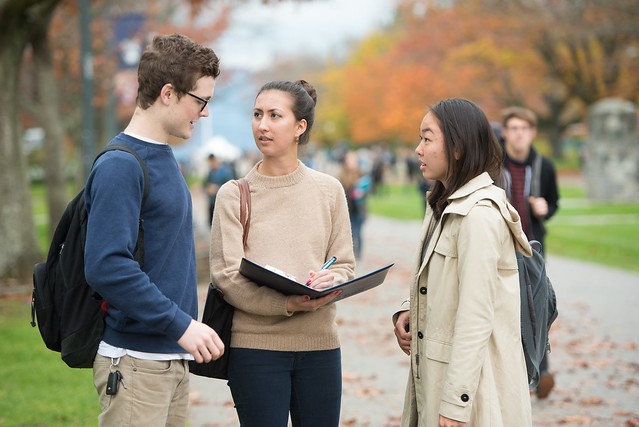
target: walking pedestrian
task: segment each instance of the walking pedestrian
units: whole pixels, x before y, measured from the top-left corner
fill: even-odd
[[[336,178],[309,168],[298,159],[298,146],[307,143],[314,120],[316,92],[310,84],[301,80],[296,82],[276,81],[265,84],[259,91],[254,104],[252,126],[255,144],[264,157],[245,175],[250,187],[251,210],[250,229],[246,246],[242,240],[243,230],[240,220],[239,188],[235,181],[226,182],[218,192],[211,233],[210,264],[212,280],[224,293],[224,298],[235,307],[229,358],[229,385],[240,423],[244,427],[284,427],[291,418],[293,427],[335,427],[339,426],[342,386],[340,345],[335,321],[336,307],[331,303],[342,291],[335,291],[326,296],[312,300],[307,296],[286,296],[268,287],[259,286],[238,272],[243,257],[262,265],[270,265],[317,289],[325,289],[354,278],[354,257],[346,198],[343,187]],[[330,268],[318,271],[333,255],[338,259]]]
[[[537,117],[531,110],[516,106],[504,110],[502,114],[502,135],[504,139],[504,169],[506,180],[506,189],[509,200],[517,210],[520,215],[523,229],[529,240],[538,240],[542,245],[544,256],[547,252],[545,244],[546,229],[543,223],[552,217],[558,210],[559,193],[555,169],[551,160],[543,156],[534,149],[532,145],[537,133]],[[547,398],[554,386],[554,378],[548,368],[548,355],[546,355],[540,365],[540,380],[535,392],[538,398],[542,399]]]
[[[218,191],[222,184],[234,178],[233,172],[229,165],[220,161],[213,153],[208,155],[209,170],[204,181],[203,185],[206,195],[207,193],[209,204],[209,226],[211,225],[215,206],[216,196]]]
[[[370,175],[363,173],[359,165],[359,159],[356,151],[348,151],[345,155],[339,177],[340,181],[344,187],[346,194],[353,241],[356,260],[361,259],[363,245],[362,230],[367,214],[367,197],[371,189],[372,184]]]
[[[435,180],[429,194],[416,269],[409,299],[392,318],[399,347],[412,358],[401,426],[471,426],[475,427],[532,426],[532,418],[526,368],[520,334],[520,302],[516,255],[517,249],[530,256],[531,249],[514,208],[508,203],[505,192],[493,183],[500,182],[502,150],[484,113],[472,102],[462,99],[448,99],[435,104],[424,117],[419,130],[420,142],[416,149],[424,178]]]

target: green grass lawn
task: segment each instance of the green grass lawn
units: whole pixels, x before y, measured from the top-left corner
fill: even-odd
[[[369,213],[373,214],[401,220],[422,220],[424,213],[424,200],[419,193],[416,186],[387,186],[368,197],[367,204]]]
[[[560,210],[547,224],[548,232],[546,244],[549,253],[639,272],[639,203],[626,203],[622,204],[608,203],[592,203],[588,201],[582,188],[567,186],[561,186]],[[386,187],[377,194],[368,198],[369,213],[401,220],[420,220],[423,216],[423,201],[414,185],[408,186],[392,185]],[[34,185],[32,190],[34,211],[39,242],[44,257],[48,248],[47,208],[44,198],[44,189],[42,185]]]
[[[45,347],[37,329],[30,326],[30,303],[24,297],[14,299],[0,299],[0,348],[0,378],[2,382],[0,389],[0,426],[48,426],[80,427],[97,425],[97,417],[99,410],[97,395],[92,383],[92,369],[69,369],[60,358],[60,354],[49,350]]]
[[[549,253],[562,256],[639,272],[639,203],[597,203],[588,201],[582,188],[563,186],[560,189],[560,208],[554,217],[546,224],[548,229],[546,244]],[[377,194],[369,197],[368,205],[370,213],[402,220],[419,220],[423,218],[423,202],[415,186],[389,186]]]
[[[564,199],[560,210],[547,224],[548,231],[547,244],[550,253],[639,272],[639,204],[619,204],[589,203],[582,199]]]

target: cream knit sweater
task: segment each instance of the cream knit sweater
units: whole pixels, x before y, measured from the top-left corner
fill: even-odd
[[[262,265],[269,265],[296,277],[298,282],[305,283],[310,270],[317,271],[332,255],[338,258],[331,268],[340,283],[354,277],[355,263],[346,198],[343,188],[337,179],[309,168],[299,161],[299,167],[289,175],[274,177],[261,175],[257,170],[259,163],[245,176],[250,185],[252,210],[249,234],[246,249],[242,244],[243,229],[239,220],[239,189],[235,181],[226,182],[218,191],[211,233],[210,266],[212,280],[223,290],[226,300],[236,308],[233,321],[231,347],[287,351],[308,351],[334,349],[340,346],[335,320],[336,308],[333,303],[312,312],[298,312],[291,315],[286,310],[287,297],[267,287],[260,287],[240,274],[238,270],[242,257]]]

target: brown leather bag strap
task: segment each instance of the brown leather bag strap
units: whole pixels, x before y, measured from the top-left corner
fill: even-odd
[[[250,189],[248,181],[244,178],[237,179],[237,181],[240,192],[240,221],[243,226],[243,244],[245,248],[246,246],[250,226],[251,206],[251,202]]]

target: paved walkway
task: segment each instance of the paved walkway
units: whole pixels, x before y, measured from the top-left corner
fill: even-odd
[[[551,332],[552,353],[550,357],[550,368],[555,374],[556,386],[548,399],[539,402],[533,397],[534,426],[575,426],[626,427],[639,426],[639,274],[609,268],[558,257],[549,256],[548,271],[556,290],[560,314]],[[364,225],[364,258],[357,268],[360,274],[390,263],[395,262],[383,286],[338,303],[338,321],[342,345],[343,381],[342,426],[390,427],[399,425],[409,360],[396,345],[390,318],[392,312],[407,295],[415,254],[418,235],[421,225],[419,221],[397,221],[371,216]],[[224,381],[192,376],[191,423],[192,427],[238,426],[237,420],[228,388]],[[201,298],[206,288],[201,286]]]

